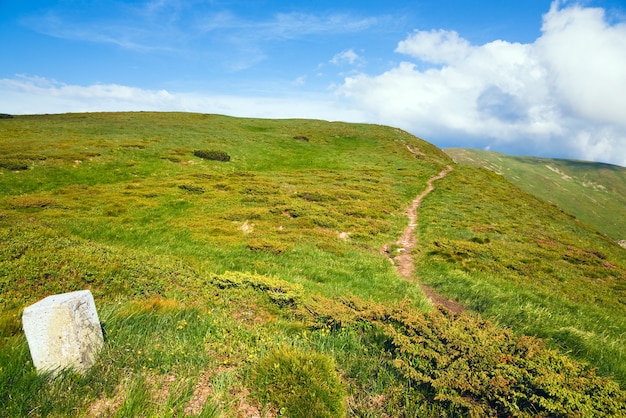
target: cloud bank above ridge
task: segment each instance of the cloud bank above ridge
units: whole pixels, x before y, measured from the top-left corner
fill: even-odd
[[[469,146],[504,150],[512,148],[518,152],[606,161],[626,166],[626,54],[626,23],[609,25],[602,9],[577,6],[562,7],[555,1],[543,18],[542,34],[534,43],[522,44],[498,40],[482,45],[472,45],[453,30],[416,30],[397,45],[396,52],[411,58],[378,75],[361,74],[347,78],[338,91],[366,113],[367,119],[401,127],[445,146]]]
[[[14,114],[31,114],[81,112],[132,111],[177,111],[207,113],[215,113],[241,117],[282,118],[298,117],[303,118],[316,118],[328,120],[358,120],[362,117],[358,111],[344,107],[339,103],[331,100],[327,97],[312,97],[305,99],[293,97],[262,97],[192,93],[173,93],[166,90],[151,90],[114,84],[97,84],[86,86],[65,84],[60,82],[39,77],[18,76],[12,79],[0,79],[0,105],[5,109],[11,108]]]

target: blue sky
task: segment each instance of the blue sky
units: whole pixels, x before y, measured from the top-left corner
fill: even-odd
[[[255,117],[297,117],[385,124],[399,127],[442,147],[471,147],[517,154],[584,159],[626,165],[626,4],[621,0],[491,2],[483,1],[296,1],[148,0],[144,1],[74,0],[0,0],[0,112],[17,114],[139,110],[188,111]]]

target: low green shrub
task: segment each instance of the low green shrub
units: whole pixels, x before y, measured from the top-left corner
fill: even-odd
[[[205,190],[203,187],[193,184],[182,184],[178,186],[181,190],[184,190],[191,193],[201,194],[205,192]]]
[[[15,209],[24,209],[41,208],[52,207],[57,206],[57,202],[53,199],[47,197],[34,195],[25,195],[23,196],[19,196],[13,197],[6,199],[8,204],[10,208]]]
[[[369,315],[369,319],[378,324],[389,339],[386,344],[393,358],[391,364],[406,380],[413,395],[406,399],[424,400],[437,405],[452,416],[515,416],[519,417],[560,416],[621,416],[626,413],[626,394],[615,381],[600,377],[589,366],[575,361],[553,350],[546,349],[542,340],[527,336],[517,337],[509,330],[503,329],[488,321],[466,314],[454,316],[444,309],[426,315],[401,308]],[[408,404],[405,408],[412,409],[420,406]]]
[[[290,283],[279,279],[275,277],[270,277],[257,274],[236,272],[226,272],[222,274],[214,276],[211,281],[215,285],[221,288],[244,288],[249,287],[265,293],[274,302],[280,305],[292,305],[299,301],[302,297],[303,289],[301,285]]]
[[[197,157],[210,160],[226,162],[230,161],[230,155],[224,151],[214,150],[196,150],[192,153]]]
[[[335,369],[335,364],[330,356],[314,352],[304,352],[292,347],[285,347],[275,350],[260,359],[253,368],[251,376],[254,393],[262,403],[278,409],[279,414],[290,417],[342,417],[346,415],[345,400],[345,392],[340,378]]]
[[[527,336],[517,337],[509,330],[469,313],[455,315],[442,308],[426,314],[403,304],[392,308],[375,305],[353,298],[341,300],[341,307],[328,301],[307,304],[306,311],[321,324],[337,334],[337,324],[352,329],[369,343],[369,351],[385,353],[387,367],[396,374],[394,381],[403,387],[399,392],[390,386],[386,394],[385,410],[389,412],[403,410],[407,416],[480,417],[486,416],[543,417],[595,416],[600,417],[624,416],[626,412],[626,395],[617,382],[597,375],[594,369],[546,347],[542,340]],[[347,372],[347,379],[354,379],[355,375]]]
[[[29,166],[29,165],[28,161],[26,161],[15,159],[7,158],[9,159],[0,159],[0,168],[4,168],[8,170],[15,171],[19,171],[28,170]]]
[[[282,243],[278,242],[265,240],[260,238],[251,238],[246,245],[249,250],[253,252],[257,252],[266,253],[274,255],[279,255],[283,253],[288,249],[286,245]]]

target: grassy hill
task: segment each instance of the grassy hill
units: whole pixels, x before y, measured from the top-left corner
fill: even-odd
[[[542,202],[488,171],[455,164],[441,150],[400,130],[382,126],[302,120],[262,120],[198,114],[141,112],[19,116],[0,120],[0,412],[7,416],[534,416],[614,416],[626,413],[626,343],[626,252],[616,244],[555,207]],[[84,376],[67,371],[54,380],[35,372],[21,327],[22,308],[50,294],[88,288],[93,292],[107,339],[98,363]],[[416,267],[407,281],[397,270],[407,248],[400,239],[408,224],[407,207],[426,190],[427,182],[450,165],[452,169],[419,204],[410,258]],[[433,305],[419,287],[421,283],[468,308],[458,315]]]
[[[444,150],[458,163],[486,168],[502,175],[513,184],[545,201],[556,205],[585,222],[599,231],[616,240],[626,240],[626,168],[608,164],[571,160],[508,156],[500,153],[478,150],[452,148]]]

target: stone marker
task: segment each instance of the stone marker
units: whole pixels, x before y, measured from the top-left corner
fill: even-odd
[[[29,346],[34,365],[38,372],[50,371],[54,374],[63,369],[71,368],[78,372],[84,372],[94,364],[98,353],[103,345],[103,336],[93,297],[89,289],[68,293],[49,296],[38,302],[25,308],[22,317],[23,327]]]

